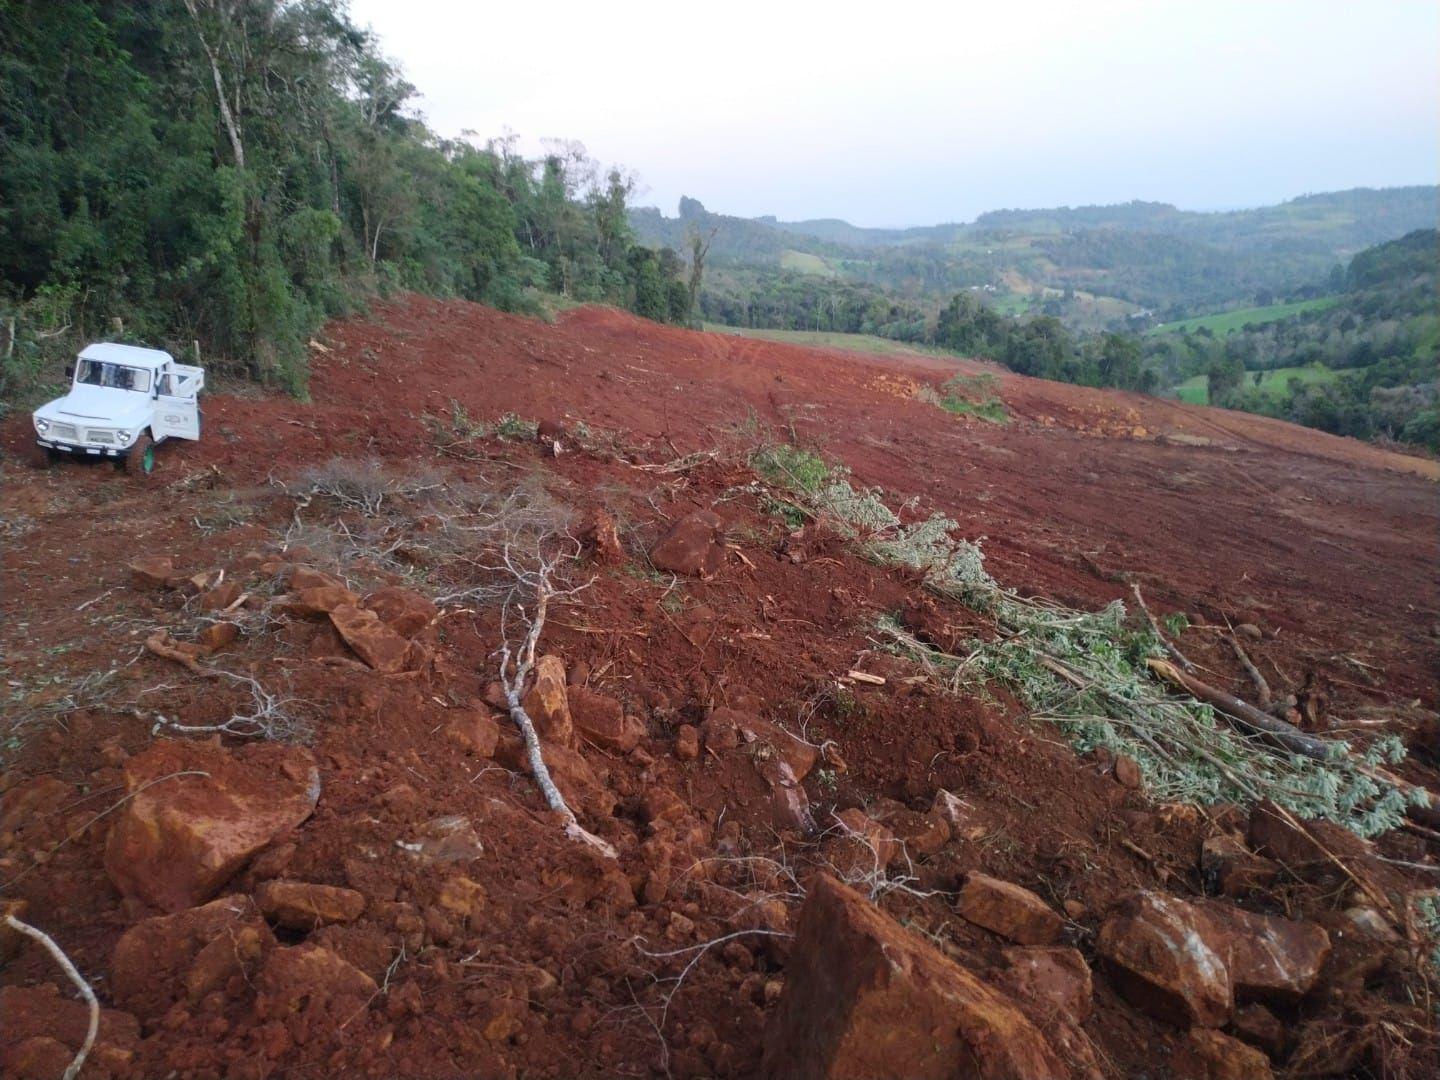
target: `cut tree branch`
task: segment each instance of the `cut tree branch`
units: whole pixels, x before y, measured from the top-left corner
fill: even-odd
[[[562,590],[555,588],[554,576],[561,560],[559,555],[547,556],[537,548],[537,569],[531,570],[519,564],[511,546],[507,544],[503,553],[504,569],[515,578],[518,587],[528,587],[534,594],[534,608],[525,634],[517,651],[513,652],[509,639],[504,639],[500,652],[500,676],[510,716],[520,730],[524,740],[531,771],[550,808],[562,817],[566,836],[598,851],[607,858],[618,859],[618,854],[612,845],[582,827],[557,786],[544,760],[542,747],[534,724],[524,707],[522,697],[526,680],[535,667],[535,655],[544,626],[550,602],[555,598],[572,596],[592,584],[594,579],[574,589]],[[502,615],[502,639],[505,619]],[[507,602],[505,613],[511,608]]]
[[[63,1075],[64,1080],[75,1080],[84,1064],[95,1042],[98,1032],[101,1012],[98,1001],[91,987],[57,943],[45,932],[7,913],[4,918],[5,925],[41,944],[49,953],[80,992],[90,1010],[86,1036],[79,1050]]]

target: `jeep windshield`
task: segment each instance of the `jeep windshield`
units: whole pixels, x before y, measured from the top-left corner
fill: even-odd
[[[150,387],[150,372],[146,369],[113,363],[81,359],[76,377],[76,383],[131,391],[148,392]]]

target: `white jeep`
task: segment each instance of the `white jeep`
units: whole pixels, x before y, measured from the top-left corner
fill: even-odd
[[[164,351],[110,343],[96,343],[82,350],[74,367],[70,393],[35,410],[33,418],[38,444],[52,461],[64,456],[109,458],[127,471],[149,474],[155,465],[154,445],[171,438],[198,440],[200,436],[199,392],[204,388],[204,369],[178,363]]]

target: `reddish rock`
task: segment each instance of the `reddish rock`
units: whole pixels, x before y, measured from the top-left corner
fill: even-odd
[[[1249,818],[1248,840],[1251,847],[1260,854],[1276,861],[1288,872],[1305,881],[1341,883],[1345,877],[1334,857],[1350,864],[1370,862],[1373,858],[1370,845],[1350,831],[1332,822],[1318,820],[1305,822],[1294,819],[1267,800],[1255,805]]]
[[[604,510],[596,510],[588,513],[576,535],[589,554],[591,558],[600,563],[611,564],[623,562],[625,557],[624,549],[619,539],[615,519]]]
[[[1252,852],[1236,838],[1226,833],[1220,833],[1206,839],[1203,844],[1200,859],[1200,869],[1203,884],[1208,892],[1229,897],[1241,897],[1266,890],[1274,883],[1281,869],[1278,864]]]
[[[940,817],[949,827],[953,838],[972,842],[981,839],[990,829],[972,805],[949,791],[941,789],[936,794],[932,804],[931,813]]]
[[[23,781],[0,796],[0,836],[20,832],[49,832],[45,827],[62,807],[74,801],[77,789],[53,776],[41,775]]]
[[[319,796],[319,775],[310,753],[302,748],[272,744],[250,745],[232,753],[213,743],[161,741],[124,763],[124,782],[132,796],[109,833],[104,866],[119,891],[172,913],[209,900],[255,853],[308,818]],[[186,772],[208,774],[171,776]]]
[[[1113,777],[1124,787],[1131,790],[1139,790],[1143,785],[1143,775],[1138,764],[1134,759],[1124,755],[1118,755],[1115,759],[1113,765]]]
[[[644,724],[635,717],[625,715],[619,702],[614,699],[578,686],[570,686],[567,692],[571,719],[575,730],[583,739],[599,747],[619,753],[628,753],[638,745],[645,734]]]
[[[870,816],[887,827],[903,845],[905,854],[913,858],[936,855],[952,837],[951,827],[943,815],[934,811],[922,812],[913,811],[901,804],[887,801],[881,805],[869,807]]]
[[[791,1080],[866,1080],[887,1075],[919,1080],[961,1077],[1043,1080],[1070,1076],[1069,1070],[1033,1024],[1014,1003],[938,952],[929,943],[903,929],[857,893],[820,874],[812,881],[797,927],[783,989],[766,1029],[762,1073]]]
[[[1081,953],[1074,948],[1025,946],[1005,948],[1003,955],[1005,966],[997,976],[997,981],[1006,992],[1021,1002],[1034,1002],[1054,1014],[1070,1018],[1079,1024],[1088,1019],[1093,1009],[1091,972]]]
[[[688,515],[675,522],[666,533],[650,550],[650,560],[657,570],[688,576],[711,578],[723,568],[726,551],[724,543],[723,520],[712,511],[702,510]]]
[[[270,953],[257,980],[257,1014],[262,1017],[287,1018],[298,1012],[328,1014],[341,1020],[362,1010],[376,995],[378,987],[372,978],[328,949],[312,943],[306,943],[288,948],[277,948]]]
[[[1218,1027],[1228,1019],[1233,1005],[1233,993],[1225,957],[1208,942],[1205,921],[1195,909],[1181,901],[1142,891],[1126,899],[1099,929],[1097,951],[1120,992],[1139,1009],[1178,1026]]]
[[[308,587],[291,593],[277,601],[277,609],[284,613],[305,618],[322,618],[339,608],[356,606],[359,602],[358,595],[342,586],[334,585]]]
[[[199,598],[199,605],[202,611],[215,611],[227,609],[238,600],[242,594],[242,587],[239,581],[231,579],[202,593]]]
[[[238,639],[240,632],[238,625],[227,621],[221,621],[210,624],[201,630],[197,637],[197,643],[209,653],[218,651],[228,646]]]
[[[366,904],[364,895],[352,889],[310,883],[272,879],[263,882],[255,892],[255,899],[261,911],[267,918],[283,927],[299,930],[313,930],[322,925],[352,922],[363,914]]]
[[[705,747],[712,752],[719,753],[737,748],[739,744],[739,731],[732,719],[733,715],[730,710],[720,709],[712,712],[702,724],[700,729]]]
[[[176,577],[173,560],[167,557],[149,556],[134,560],[128,565],[136,586],[147,588],[164,588],[169,586],[172,579]]]
[[[291,567],[285,577],[287,587],[293,591],[315,588],[334,587],[345,588],[345,582],[337,576],[324,572],[306,564],[299,564]]]
[[[494,757],[500,737],[499,723],[491,713],[478,709],[467,709],[452,714],[447,722],[445,731],[447,738],[461,746],[469,752],[483,758]]]
[[[1033,892],[1018,885],[977,873],[970,873],[958,895],[957,910],[965,919],[1020,944],[1047,945],[1058,941],[1064,927],[1064,920]]]
[[[28,901],[21,899],[0,899],[0,965],[7,963],[17,955],[21,949],[30,939],[25,935],[13,929],[4,921],[6,917],[12,917],[20,921],[27,921]]]
[[[1260,1049],[1272,1058],[1278,1058],[1283,1052],[1287,1039],[1285,1027],[1278,1017],[1265,1006],[1257,1002],[1237,1008],[1231,1028],[1236,1037]]]
[[[55,983],[32,987],[7,986],[0,989],[0,1069],[6,1077],[23,1076],[28,1071],[62,1061],[60,1073],[31,1072],[31,1075],[58,1078],[83,1044],[88,1030],[90,1010],[84,1002],[61,992]],[[83,1076],[126,1071],[140,1040],[140,1029],[137,1019],[127,1012],[102,1007],[96,1041]],[[50,1042],[62,1044],[66,1052],[62,1059]]]
[[[467,877],[457,875],[446,880],[438,895],[437,902],[440,907],[463,920],[473,932],[481,929],[488,896],[484,887]]]
[[[817,828],[805,790],[793,777],[785,777],[789,767],[782,765],[778,775],[771,782],[772,818],[775,827],[780,830],[792,830],[808,836],[816,832]]]
[[[778,760],[784,763],[791,771],[796,782],[802,782],[813,768],[818,756],[818,748],[789,733],[774,723],[749,713],[736,710],[715,709],[707,721],[732,725],[737,729],[749,752],[763,774],[767,773],[766,763]]]
[[[386,586],[367,595],[364,600],[364,606],[377,614],[390,629],[404,637],[413,637],[428,626],[437,617],[439,610],[431,600],[412,590],[396,586]]]
[[[176,1002],[196,999],[214,990],[225,988],[232,978],[247,979],[257,968],[262,956],[275,945],[273,935],[249,897],[237,894],[174,914],[146,919],[127,930],[114,947],[111,968],[111,990],[115,1001],[143,1018],[152,1019],[162,1017]]]
[[[676,732],[674,753],[677,758],[683,761],[695,761],[699,755],[700,743],[698,729],[688,724],[681,724]]]
[[[558,744],[545,746],[543,754],[554,781],[573,811],[597,819],[604,819],[612,814],[616,801],[615,795],[603,784],[595,771],[578,751]]]
[[[417,830],[419,836],[416,842],[403,845],[406,850],[422,862],[449,863],[470,862],[484,855],[484,845],[470,820],[462,815],[448,815],[422,823]]]
[[[648,824],[658,821],[678,821],[686,815],[687,811],[686,805],[674,791],[664,787],[652,786],[645,791],[641,799],[641,815]]]
[[[1265,1080],[1273,1075],[1269,1061],[1263,1053],[1241,1041],[1213,1030],[1197,1028],[1190,1032],[1173,1058],[1171,1064],[1175,1076],[1184,1080]]]
[[[329,612],[331,622],[344,641],[368,666],[382,673],[395,673],[402,669],[408,654],[409,641],[386,626],[374,612],[351,605],[343,605]]]
[[[564,662],[557,656],[545,655],[536,662],[534,684],[521,702],[542,740],[567,746],[573,745],[574,735]]]
[[[839,878],[849,884],[863,881],[882,874],[902,853],[901,844],[891,831],[856,807],[838,813],[822,847],[822,855]]]
[[[1239,999],[1262,998],[1290,1003],[1296,1001],[1314,987],[1331,947],[1328,933],[1317,924],[1246,912],[1228,904],[1205,902],[1195,905],[1203,920],[1202,932],[1226,962],[1233,991]]]

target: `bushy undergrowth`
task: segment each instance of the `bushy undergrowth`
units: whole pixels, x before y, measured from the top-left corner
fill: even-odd
[[[1404,756],[1398,739],[1377,741],[1363,755],[1336,741],[1331,759],[1321,762],[1277,750],[1232,729],[1206,703],[1171,693],[1150,674],[1145,661],[1164,656],[1163,645],[1146,623],[1129,621],[1123,604],[1116,602],[1097,612],[1083,612],[1020,596],[999,584],[986,570],[979,545],[956,537],[957,523],[938,513],[908,521],[888,505],[880,488],[855,488],[844,467],[831,467],[810,451],[784,445],[763,447],[751,460],[758,473],[785,490],[786,505],[834,528],[879,563],[919,570],[928,588],[993,618],[999,633],[994,639],[970,641],[966,655],[944,654],[889,621],[880,628],[891,645],[922,663],[953,692],[977,687],[994,678],[1011,687],[1037,718],[1054,723],[1080,752],[1100,748],[1135,759],[1153,797],[1160,801],[1252,803],[1266,797],[1301,817],[1331,819],[1365,837],[1399,826],[1408,800],[1403,792],[1373,775],[1373,766]]]

